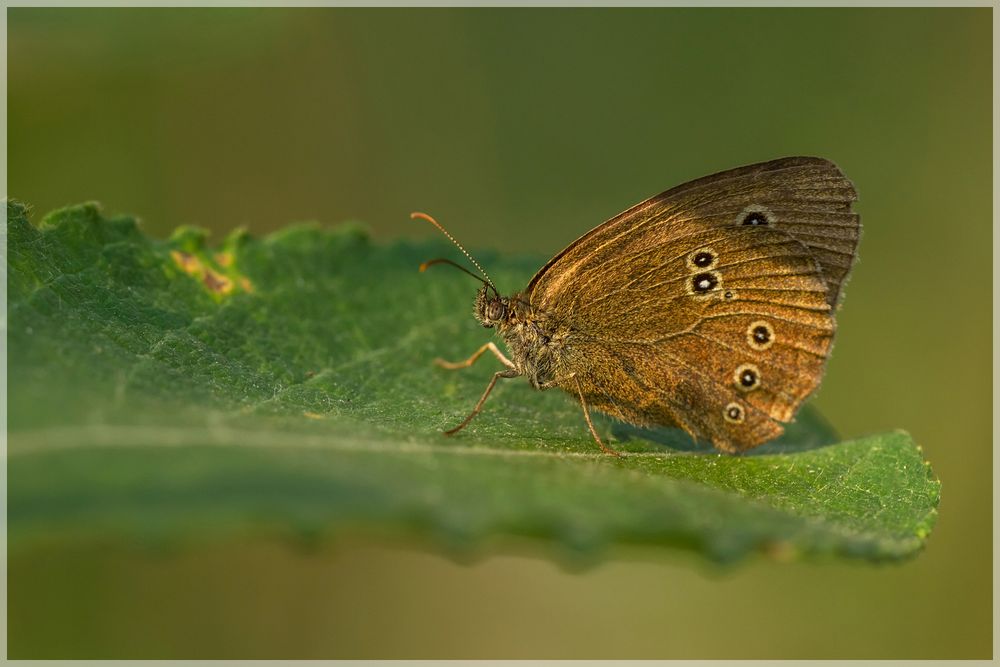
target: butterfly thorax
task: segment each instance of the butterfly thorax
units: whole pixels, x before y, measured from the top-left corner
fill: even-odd
[[[550,387],[556,378],[565,335],[553,327],[542,314],[532,307],[522,294],[505,297],[489,295],[484,287],[477,296],[474,313],[477,319],[484,327],[495,328],[507,345],[511,360],[519,374],[524,375],[535,388],[544,389]]]

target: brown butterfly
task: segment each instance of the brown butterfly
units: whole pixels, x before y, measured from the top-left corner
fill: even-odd
[[[448,369],[467,368],[488,350],[506,367],[496,372],[474,409],[449,435],[465,427],[480,410],[498,379],[525,375],[535,389],[561,388],[579,399],[589,431],[604,452],[620,455],[601,441],[590,418],[590,407],[637,426],[672,425],[727,452],[740,452],[777,437],[821,380],[835,330],[834,313],[855,257],[860,233],[859,215],[850,208],[857,197],[854,186],[832,162],[814,157],[789,157],[721,172],[680,185],[630,208],[580,237],[541,268],[523,291],[505,298],[478,264],[435,220],[420,212],[411,215],[433,223],[452,240],[483,274],[482,279],[446,258],[423,263],[421,270],[435,263],[449,263],[484,282],[475,300],[475,315],[484,327],[495,327],[510,351],[507,357],[490,341],[463,362],[435,361]]]

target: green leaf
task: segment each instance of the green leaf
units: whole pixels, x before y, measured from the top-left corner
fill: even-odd
[[[618,461],[599,452],[587,431],[579,407],[568,394],[534,391],[522,380],[502,381],[480,416],[454,439],[439,434],[465,417],[498,364],[487,355],[472,368],[450,372],[432,366],[434,356],[463,359],[491,336],[469,315],[476,284],[451,269],[416,272],[420,261],[455,252],[439,241],[374,245],[361,226],[294,226],[259,240],[237,230],[213,249],[199,229],[181,228],[167,242],[148,239],[128,217],[107,219],[91,204],[56,211],[34,228],[20,204],[8,203],[9,391],[8,527],[12,546],[51,540],[122,538],[162,545],[265,533],[312,541],[346,533],[403,533],[458,549],[486,544],[491,537],[534,537],[593,560],[610,544],[641,543],[694,549],[717,561],[732,561],[757,550],[781,556],[829,554],[879,560],[903,558],[919,550],[935,522],[940,486],[907,433],[893,432],[842,443],[816,413],[806,410],[783,438],[743,456],[725,456],[670,429],[646,430],[598,418],[596,427],[629,456]],[[539,258],[501,258],[485,252],[480,258],[503,290],[521,288],[540,263]]]

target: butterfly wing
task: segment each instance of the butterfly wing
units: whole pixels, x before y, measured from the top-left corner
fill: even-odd
[[[804,244],[819,263],[827,289],[827,302],[835,308],[839,301],[843,286],[853,264],[860,235],[860,217],[850,209],[857,196],[854,186],[832,161],[813,157],[789,157],[721,172],[680,185],[640,203],[590,231],[550,260],[532,279],[526,291],[537,295],[541,307],[575,281],[579,272],[614,260],[622,241],[640,245],[647,238],[666,238],[678,222],[697,221],[704,225],[731,226],[765,226],[786,232]]]
[[[589,405],[633,423],[677,425],[727,451],[739,451],[774,438],[783,431],[778,422],[790,421],[801,402],[818,387],[836,328],[819,267],[804,244],[777,230],[744,228],[705,230],[655,247],[656,251],[619,265],[615,278],[625,278],[621,286],[579,302],[573,294],[574,317],[566,322],[570,330],[556,377],[578,379]],[[696,266],[694,259],[707,256],[714,258],[706,267]]]
[[[837,281],[835,294],[817,251],[789,229],[784,231],[776,212],[803,207],[804,193],[789,203],[768,195],[747,199],[747,183],[753,182],[762,193],[768,187],[762,174],[777,171],[766,164],[720,173],[721,183],[704,186],[705,179],[676,188],[619,216],[581,238],[552,261],[530,283],[526,295],[533,308],[554,327],[569,332],[556,376],[578,379],[589,404],[612,415],[639,424],[674,424],[731,452],[746,449],[777,436],[803,400],[819,385],[835,328],[832,311],[843,280]],[[744,224],[739,215],[764,210],[767,224]],[[814,165],[813,159],[794,158],[780,163]],[[727,188],[735,183],[742,194],[735,195]],[[712,217],[703,217],[705,211],[719,211]]]

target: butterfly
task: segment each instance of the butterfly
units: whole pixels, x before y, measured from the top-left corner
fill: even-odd
[[[673,426],[728,453],[742,452],[777,437],[822,378],[836,328],[835,313],[857,254],[861,217],[851,209],[858,196],[853,185],[833,162],[816,157],[788,157],[720,172],[677,186],[638,204],[589,231],[549,260],[520,292],[504,297],[475,259],[435,220],[422,212],[410,215],[433,223],[466,255],[483,277],[445,258],[422,263],[421,270],[438,263],[454,265],[483,283],[476,296],[474,314],[483,327],[494,328],[507,346],[507,356],[491,341],[462,362],[434,361],[449,370],[468,367],[488,351],[505,367],[495,373],[469,417],[445,434],[456,434],[477,415],[499,379],[525,376],[535,389],[561,388],[578,400],[591,435],[606,454],[621,455],[603,442],[591,420],[591,408],[637,426]]]

